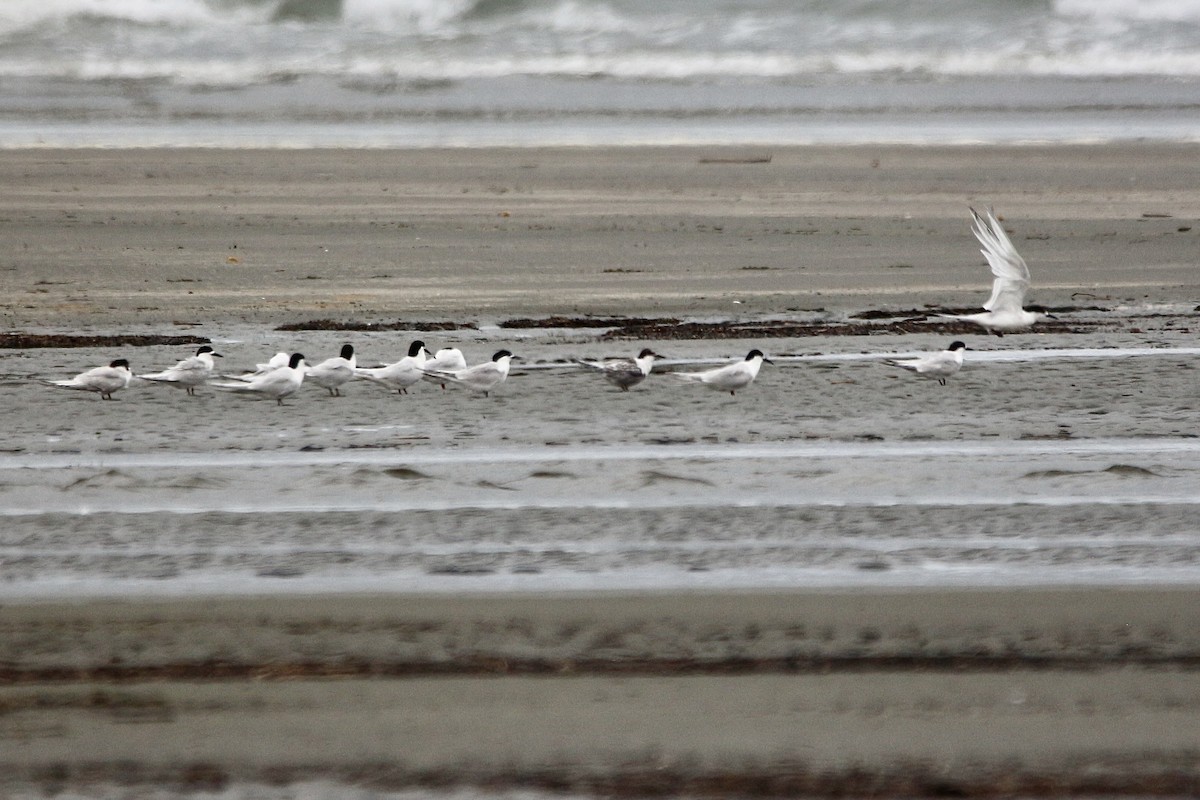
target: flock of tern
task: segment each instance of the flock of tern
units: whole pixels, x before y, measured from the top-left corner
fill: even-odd
[[[135,376],[127,359],[121,358],[68,379],[44,381],[49,385],[96,393],[103,399],[112,399],[113,393],[129,386],[135,379],[172,385],[192,394],[201,386],[272,399],[280,404],[307,382],[326,389],[332,397],[340,395],[340,387],[352,380],[366,380],[402,394],[422,380],[463,386],[487,396],[508,377],[511,361],[521,358],[503,348],[489,360],[469,367],[460,349],[449,348],[430,353],[421,340],[411,344],[406,356],[395,363],[367,368],[358,367],[353,345],[344,345],[339,355],[308,366],[302,353],[279,353],[253,371],[238,375],[217,374],[215,359],[223,357],[206,344],[194,354],[163,371]],[[974,232],[993,275],[992,292],[981,313],[937,316],[971,322],[996,335],[1023,330],[1052,315],[1039,310],[1027,310],[1023,305],[1030,286],[1030,271],[991,209],[982,214],[971,208]],[[761,350],[753,349],[742,359],[705,371],[669,371],[673,377],[734,395],[754,382],[763,363],[772,363]],[[575,364],[597,371],[623,392],[637,385],[650,374],[658,354],[647,347],[636,358],[601,361],[576,360]],[[965,343],[955,340],[943,351],[908,359],[885,359],[885,363],[937,380],[942,385],[962,367]]]
[[[507,349],[498,350],[491,359],[468,367],[460,350],[452,347],[430,354],[422,341],[414,341],[407,356],[394,363],[370,368],[357,367],[353,345],[344,345],[339,355],[309,366],[302,353],[277,353],[270,361],[257,365],[254,371],[238,375],[226,375],[215,372],[215,358],[223,357],[207,344],[166,371],[135,376],[126,359],[118,359],[105,366],[96,367],[70,379],[46,381],[49,385],[97,393],[103,399],[112,399],[112,394],[139,379],[171,385],[192,394],[201,386],[277,400],[280,405],[306,382],[325,388],[331,396],[340,396],[340,387],[355,379],[367,380],[403,394],[421,380],[460,385],[487,396],[508,377],[511,361],[521,359]],[[674,377],[733,394],[753,383],[763,362],[771,363],[757,348],[742,359],[717,368],[696,372],[670,372]],[[577,361],[580,365],[600,371],[611,383],[626,391],[649,376],[655,354],[645,349],[637,359],[615,359],[601,362]]]

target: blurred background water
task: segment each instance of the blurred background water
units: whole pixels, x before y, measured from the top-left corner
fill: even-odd
[[[0,141],[6,146],[426,146],[652,144],[796,144],[814,142],[988,142],[1200,139],[1200,0],[747,0],[76,0],[10,0],[0,5]]]

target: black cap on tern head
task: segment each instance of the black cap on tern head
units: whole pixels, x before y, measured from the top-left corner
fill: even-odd
[[[962,350],[969,349],[964,342],[956,340],[951,343],[947,349],[950,351]]]
[[[340,353],[340,357],[344,359],[349,360],[354,354],[354,348],[351,344],[346,344],[341,347]]]
[[[291,355],[289,361],[289,368],[296,369],[300,363],[305,358],[303,354],[297,352]]]
[[[504,357],[516,358],[513,353],[506,349],[503,349],[498,351],[493,355],[492,360],[497,361]]]
[[[652,350],[648,348],[643,348],[640,352],[636,358],[644,358],[648,356],[653,356],[658,357],[658,354]]]
[[[745,360],[749,361],[757,357],[762,358],[765,363],[774,363],[771,359],[767,358],[761,350],[757,349],[752,349],[747,355]]]
[[[214,348],[208,345],[202,345],[196,352],[197,356],[201,355],[205,353],[210,353],[214,357],[224,357],[219,353],[215,353]]]
[[[118,368],[123,367],[127,369],[130,367],[129,360],[122,358],[111,361],[109,365],[112,368]]]
[[[421,340],[417,340],[412,342],[408,350],[407,356],[416,357],[425,347],[425,343]]]

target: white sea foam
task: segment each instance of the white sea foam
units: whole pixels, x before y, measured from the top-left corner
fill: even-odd
[[[1081,16],[1108,19],[1129,19],[1163,21],[1184,21],[1200,19],[1200,3],[1195,0],[1055,0],[1053,6],[1055,13],[1067,16]]]
[[[90,64],[85,78],[171,77],[199,83],[191,71],[199,67],[250,82],[265,78],[249,66],[275,64],[279,70],[332,75],[371,72],[380,76],[463,79],[499,75],[605,75],[669,80],[717,76],[808,76],[826,73],[895,73],[941,75],[1047,75],[1076,76],[1137,75],[1200,76],[1200,1],[1060,0],[1052,7],[1026,6],[1022,15],[1008,14],[971,0],[932,4],[796,4],[779,0],[733,11],[713,2],[661,9],[651,4],[614,5],[596,0],[489,4],[456,0],[327,0],[328,14],[288,14],[289,0],[44,0],[10,0],[0,6],[0,74],[19,74],[40,61],[54,75]]]

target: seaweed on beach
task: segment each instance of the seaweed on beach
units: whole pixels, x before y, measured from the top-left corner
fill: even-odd
[[[326,318],[285,324],[276,327],[277,331],[291,332],[306,331],[409,331],[430,332],[460,330],[464,329],[477,330],[477,325],[473,323],[446,321],[406,321],[384,322],[341,321]]]
[[[186,335],[158,335],[144,334],[132,335],[126,334],[104,335],[46,334],[37,334],[22,332],[0,333],[0,349],[72,348],[174,346],[212,343],[209,338]]]
[[[575,317],[557,315],[540,319],[528,318],[517,318],[499,323],[499,328],[516,329],[599,328],[613,328],[646,327],[650,326],[663,327],[681,324],[679,319],[671,318],[606,318],[585,316]]]
[[[967,307],[952,307],[928,306],[921,309],[871,309],[848,315],[850,319],[859,320],[877,320],[907,318],[924,318],[932,314],[967,314],[979,312],[980,308],[975,306]],[[1054,315],[1085,312],[1106,312],[1111,310],[1097,306],[1085,306],[1072,305],[1045,308],[1044,310]]]
[[[864,312],[853,315],[848,323],[802,323],[787,319],[746,321],[730,320],[701,323],[668,317],[651,318],[629,317],[566,317],[560,315],[538,318],[520,318],[504,320],[497,326],[510,330],[602,329],[599,338],[603,341],[618,341],[622,339],[728,339],[795,338],[815,336],[871,336],[908,333],[946,333],[950,335],[966,335],[980,332],[979,327],[959,320],[933,318],[932,313],[911,309],[903,312]],[[392,323],[370,323],[352,320],[315,319],[277,326],[276,331],[434,331],[479,330],[479,325],[450,321],[396,321]],[[1093,330],[1097,323],[1068,323],[1059,320],[1057,323],[1038,323],[1038,331],[1046,333],[1085,333]],[[946,313],[962,313],[954,309],[947,309]],[[1056,313],[1064,313],[1064,309],[1050,309]]]
[[[909,318],[880,323],[861,322],[839,323],[804,323],[791,321],[719,322],[691,322],[671,324],[629,325],[610,330],[601,336],[601,340],[642,339],[673,340],[795,338],[825,336],[864,336],[886,334],[932,333],[962,335],[981,333],[981,329],[968,322],[920,317],[915,319]],[[1039,323],[1038,332],[1055,333],[1083,333],[1092,330],[1092,324]]]
[[[936,313],[959,314],[973,312],[976,308],[946,309],[868,310],[851,315],[848,322],[800,322],[791,320],[725,321],[708,322],[686,321],[671,317],[645,318],[553,315],[540,318],[515,318],[498,322],[500,329],[604,329],[599,338],[604,341],[634,339],[680,340],[720,339],[754,339],[925,333],[960,334],[981,333],[980,329],[971,323],[935,317]],[[277,326],[278,331],[441,331],[479,328],[475,323],[445,321],[439,322],[396,321],[390,323],[318,319]],[[1038,332],[1071,334],[1089,332],[1095,328],[1096,322],[1039,322]],[[1105,309],[1072,306],[1047,309],[1052,313],[1061,314]]]

